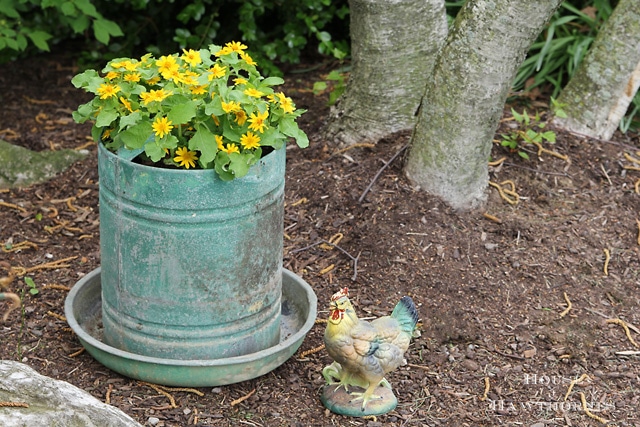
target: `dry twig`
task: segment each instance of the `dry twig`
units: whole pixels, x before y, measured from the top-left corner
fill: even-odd
[[[370,183],[364,191],[358,200],[359,203],[363,203],[362,202],[370,190],[381,174],[400,154],[409,147],[410,144],[407,143],[396,152],[383,166],[375,175]]]
[[[70,358],[76,357],[80,355],[85,352],[85,348],[83,347],[81,348],[75,352],[68,355]]]
[[[108,387],[105,397],[105,403],[107,404],[111,404],[110,397],[111,397],[111,393],[113,389],[113,384],[109,384]]]

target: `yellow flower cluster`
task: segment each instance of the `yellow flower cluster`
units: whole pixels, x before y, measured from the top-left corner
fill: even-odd
[[[126,145],[142,146],[150,161],[186,168],[215,168],[239,175],[245,171],[232,170],[242,164],[234,156],[243,156],[249,165],[261,157],[261,148],[266,145],[278,148],[290,137],[294,137],[300,146],[307,145],[306,135],[298,129],[294,120],[302,113],[284,93],[273,91],[272,86],[283,83],[281,79],[272,77],[266,79],[257,71],[255,62],[247,52],[247,46],[239,42],[231,42],[222,47],[216,46],[201,50],[183,49],[182,54],[165,55],[155,59],[150,53],[137,60],[125,58],[111,61],[105,68],[103,78],[91,69],[74,77],[74,84],[96,94],[94,101],[79,107],[74,116],[78,121],[93,119],[107,147],[115,150]]]

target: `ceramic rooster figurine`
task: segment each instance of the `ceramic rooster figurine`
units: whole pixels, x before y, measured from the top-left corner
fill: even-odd
[[[342,386],[349,397],[349,402],[337,403],[331,401],[337,398],[324,396],[323,401],[327,407],[335,412],[350,415],[347,411],[335,411],[336,406],[346,405],[362,401],[359,416],[364,413],[369,402],[383,397],[373,393],[379,385],[387,388],[393,400],[391,408],[383,412],[373,411],[379,414],[394,408],[397,402],[388,382],[384,376],[405,363],[404,354],[408,348],[418,320],[418,314],[412,299],[406,296],[401,299],[390,316],[385,316],[370,322],[359,320],[348,297],[348,289],[344,288],[332,296],[330,304],[330,313],[324,337],[327,352],[335,362],[323,369],[323,375],[328,384],[339,386],[331,388],[333,394]],[[352,386],[363,388],[364,392],[354,392],[348,389]]]

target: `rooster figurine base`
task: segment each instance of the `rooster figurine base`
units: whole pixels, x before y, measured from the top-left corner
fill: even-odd
[[[359,320],[348,297],[348,289],[344,288],[332,296],[330,304],[330,313],[324,337],[326,349],[334,362],[323,369],[322,374],[326,382],[321,399],[323,405],[331,411],[338,414],[359,417],[385,414],[396,408],[397,400],[385,375],[406,363],[404,355],[415,332],[418,319],[418,314],[411,298],[406,296],[399,301],[390,316],[385,316],[370,322]]]
[[[374,416],[385,414],[395,409],[398,402],[396,397],[392,391],[390,385],[386,381],[374,389],[375,399],[369,400],[363,410],[362,400],[357,398],[365,393],[366,386],[357,386],[352,383],[349,387],[343,382],[335,383],[333,379],[340,379],[332,375],[341,371],[341,366],[336,361],[323,369],[323,374],[328,384],[324,386],[323,392],[321,396],[321,401],[325,407],[334,413],[341,415],[357,417]],[[326,376],[331,374],[331,378]]]

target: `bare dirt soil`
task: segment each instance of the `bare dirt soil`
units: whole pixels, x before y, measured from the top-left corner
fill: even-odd
[[[145,424],[154,416],[158,426],[536,426],[605,426],[596,416],[615,426],[639,426],[640,382],[640,335],[640,315],[639,172],[625,167],[640,166],[624,155],[640,159],[640,139],[637,134],[616,135],[612,141],[591,140],[560,132],[554,150],[569,157],[569,161],[532,150],[529,162],[495,144],[492,158],[508,157],[501,166],[491,167],[491,182],[513,181],[520,201],[512,206],[492,186],[485,213],[457,214],[437,199],[414,189],[402,174],[404,152],[374,180],[374,176],[408,141],[408,135],[397,135],[369,148],[354,148],[342,153],[319,136],[328,111],[327,96],[313,96],[312,84],[333,67],[327,64],[313,72],[289,74],[285,91],[299,107],[309,109],[300,122],[313,141],[310,149],[288,149],[284,265],[304,278],[319,296],[319,317],[326,318],[328,298],[340,287],[349,286],[357,311],[364,318],[388,314],[402,295],[410,295],[419,306],[422,335],[413,342],[407,354],[408,364],[388,377],[400,401],[395,411],[375,419],[349,418],[329,413],[320,403],[321,369],[331,361],[323,350],[302,358],[300,353],[322,344],[323,324],[316,324],[293,359],[261,378],[227,386],[198,389],[202,396],[189,391],[169,391],[175,402],[150,387],[110,371],[85,352],[62,316],[67,289],[100,264],[96,146],[89,144],[89,127],[73,124],[70,112],[88,98],[69,84],[76,71],[69,55],[44,55],[35,59],[0,66],[0,138],[36,150],[86,147],[92,154],[46,184],[0,192],[0,275],[18,274],[7,290],[23,294],[23,309],[14,311],[0,328],[0,358],[25,362],[43,374],[72,383],[109,402]],[[23,278],[31,276],[39,293],[33,296]],[[621,325],[609,321],[618,318],[629,324],[629,336]],[[340,249],[317,245],[322,240],[332,240]],[[508,131],[508,119],[499,133]]]

